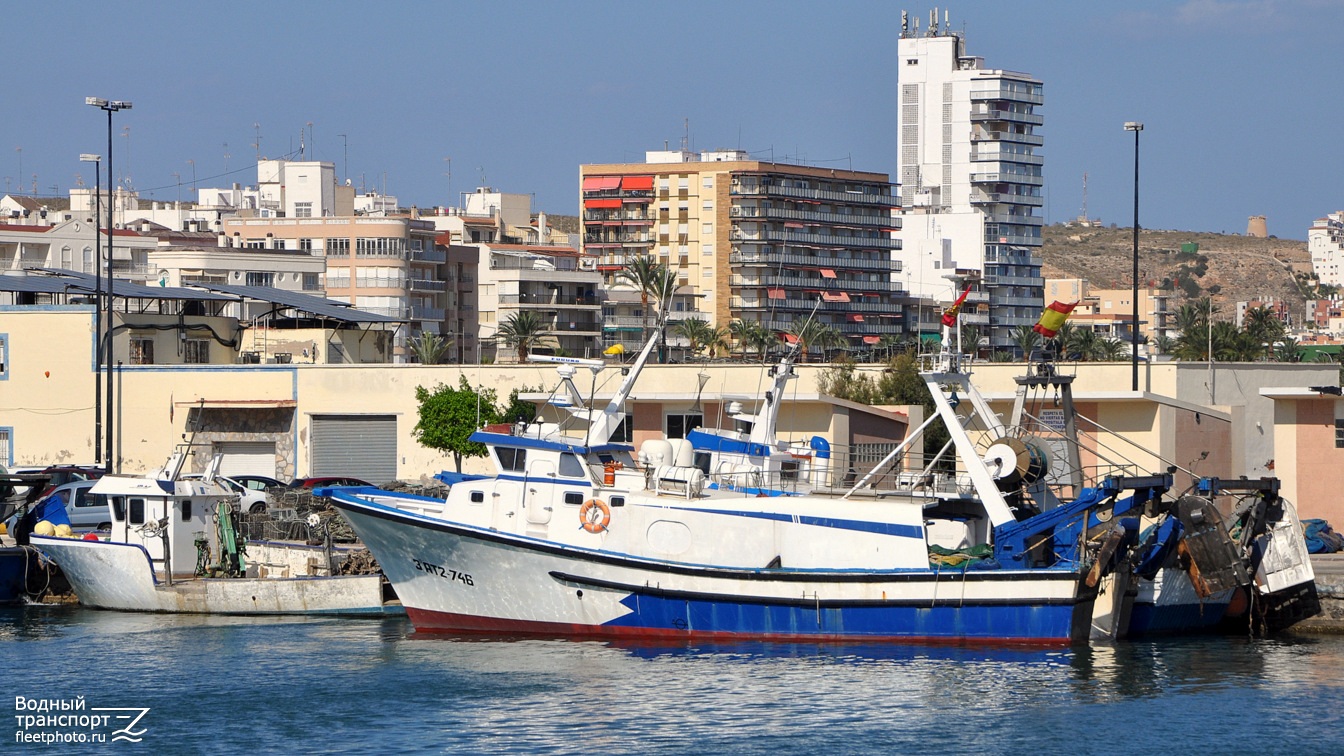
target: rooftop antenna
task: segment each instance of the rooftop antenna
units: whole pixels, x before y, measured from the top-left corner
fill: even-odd
[[[683,152],[689,151],[689,119],[684,117],[684,133],[681,146]]]
[[[260,147],[262,139],[260,133],[260,123],[255,121],[253,125],[256,132],[256,139],[253,145],[257,151],[257,160],[261,161],[261,149]]]
[[[909,24],[908,11],[902,9],[901,16],[901,26],[902,36],[906,36],[909,31]]]
[[[929,23],[929,32],[930,36],[938,36],[937,8],[936,7],[930,12]]]

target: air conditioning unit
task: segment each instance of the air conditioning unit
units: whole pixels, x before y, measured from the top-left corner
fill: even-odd
[[[583,258],[579,260],[579,270],[592,271],[596,269],[596,258]]]

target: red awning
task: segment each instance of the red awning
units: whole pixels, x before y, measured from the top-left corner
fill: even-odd
[[[864,322],[864,315],[855,313],[851,313],[847,315],[847,322]]]
[[[874,345],[880,342],[880,336],[868,335],[863,337],[863,343],[867,344]]]
[[[654,176],[626,176],[621,181],[620,188],[627,191],[632,190],[653,190]]]
[[[836,274],[833,270],[824,268],[820,270],[820,273],[823,278],[834,279],[836,278]]]
[[[620,198],[612,198],[610,199],[588,199],[584,200],[584,207],[590,209],[617,209],[623,206]]]
[[[783,288],[768,288],[767,291],[768,299],[786,299],[785,291]]]
[[[798,340],[797,337],[792,334],[788,333],[781,333],[780,336],[785,342],[790,344],[797,343]]]
[[[834,293],[830,292],[823,292],[822,295],[824,301],[833,302],[850,302],[851,300],[847,292],[838,292]]]
[[[616,189],[620,187],[621,177],[585,177],[582,184],[582,192],[592,192]]]
[[[785,228],[805,228],[804,224],[800,223],[792,222],[787,222],[783,224]]]

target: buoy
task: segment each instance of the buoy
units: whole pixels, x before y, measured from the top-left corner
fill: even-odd
[[[7,535],[7,527],[4,523],[0,523],[0,535]]]
[[[100,539],[97,534],[92,532],[88,532],[83,535],[82,540],[89,541],[99,541]]]
[[[55,526],[54,533],[57,537],[66,538],[73,537],[73,531],[69,524],[62,523]]]
[[[43,520],[35,524],[33,531],[34,534],[42,536],[53,536],[55,533],[55,528],[51,522]]]

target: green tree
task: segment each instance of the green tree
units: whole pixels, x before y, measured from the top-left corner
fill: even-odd
[[[801,362],[807,362],[810,349],[815,348],[821,349],[824,357],[826,349],[846,342],[843,336],[833,325],[822,323],[809,317],[796,319],[790,326],[787,332],[795,338],[799,346]]]
[[[708,347],[711,354],[718,348],[725,345],[728,333],[726,329],[713,327],[708,321],[698,317],[693,317],[681,321],[671,327],[673,334],[688,339],[690,355],[698,355],[701,349]]]
[[[1109,337],[1105,337],[1098,340],[1096,349],[1096,353],[1099,360],[1110,362],[1118,362],[1129,356],[1131,345],[1121,339]]]
[[[462,457],[479,457],[487,455],[487,448],[482,444],[470,441],[469,437],[478,427],[502,420],[495,404],[496,396],[494,389],[477,390],[470,386],[465,376],[459,376],[459,385],[455,389],[442,384],[437,385],[431,390],[417,385],[415,395],[419,405],[417,423],[412,432],[421,445],[452,455],[456,471],[461,472]]]
[[[736,319],[729,325],[729,332],[736,341],[744,356],[750,350],[754,350],[763,356],[776,339],[775,335],[767,328],[757,321],[753,320]]]
[[[451,339],[435,334],[422,331],[417,338],[411,341],[409,345],[413,355],[421,364],[430,365],[440,364],[445,362],[454,343]]]
[[[506,346],[516,348],[519,362],[525,362],[532,348],[539,346],[546,346],[555,340],[545,334],[549,328],[535,312],[528,310],[513,313],[498,329],[497,338]]]
[[[1023,362],[1030,361],[1031,353],[1039,347],[1042,341],[1041,334],[1035,331],[1032,326],[1020,325],[1014,328],[1011,333],[1011,341],[1021,351]]]
[[[656,305],[656,326],[659,330],[659,362],[666,362],[666,326],[667,314],[671,307],[671,302],[678,287],[676,274],[666,265],[654,261],[652,257],[637,257],[616,273],[617,280],[629,283],[640,293],[642,309],[641,313],[643,339],[647,341],[649,334],[648,315],[650,310],[649,305],[651,301]]]

